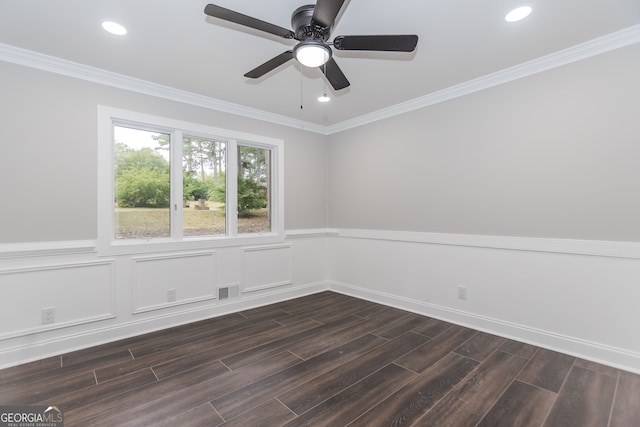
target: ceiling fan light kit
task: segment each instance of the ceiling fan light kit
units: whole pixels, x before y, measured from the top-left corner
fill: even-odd
[[[336,37],[332,43],[327,41],[334,26],[335,20],[346,0],[317,0],[316,5],[305,5],[298,8],[292,13],[291,22],[293,31],[222,7],[214,4],[208,4],[204,10],[207,15],[275,35],[287,39],[293,39],[298,41],[297,45],[253,69],[244,75],[249,78],[259,78],[294,58],[303,65],[309,67],[319,67],[335,91],[348,87],[350,83],[332,56],[332,48],[339,50],[381,51],[394,52],[410,52],[415,49],[418,39],[418,35],[345,35]]]
[[[296,45],[293,49],[294,58],[303,65],[307,67],[318,67],[325,64],[332,56],[332,51],[326,44],[318,40],[310,39],[311,40],[306,40]]]

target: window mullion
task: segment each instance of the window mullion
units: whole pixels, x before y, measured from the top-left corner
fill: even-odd
[[[174,240],[182,240],[183,236],[183,176],[182,169],[183,147],[183,132],[180,130],[174,130],[171,135],[172,140],[170,145],[171,151],[171,167],[170,171],[171,189],[170,197],[171,199],[171,219],[170,223],[171,231],[171,238]]]
[[[238,236],[237,195],[238,158],[238,145],[237,140],[229,140],[227,147],[227,155],[226,190],[226,213],[228,236],[233,237]]]

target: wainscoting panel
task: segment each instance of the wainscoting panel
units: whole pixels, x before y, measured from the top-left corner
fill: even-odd
[[[157,255],[132,258],[133,290],[134,314],[184,304],[216,298],[216,254],[213,250],[206,252],[201,252]]]
[[[292,282],[292,244],[286,244],[284,245],[275,245],[243,248],[242,252],[243,262],[243,269],[242,292],[251,292],[291,284]]]
[[[61,263],[52,265],[40,265],[28,267],[0,270],[0,291],[4,297],[0,299],[0,339],[5,339],[112,318],[115,316],[114,303],[115,294],[114,265],[111,260],[96,262]],[[54,317],[51,322],[43,324],[42,309],[53,309]]]
[[[406,233],[344,230],[329,242],[329,276],[335,290],[504,336],[630,370],[640,372],[640,335],[637,330],[640,320],[640,260],[634,256],[636,249],[624,242],[603,242],[602,255],[595,253],[593,242],[561,241],[550,239],[546,246],[544,239],[521,239],[517,242],[510,241],[510,247],[498,248],[499,239],[441,235],[435,240],[430,235],[406,237]],[[465,287],[466,299],[459,298],[458,290]]]

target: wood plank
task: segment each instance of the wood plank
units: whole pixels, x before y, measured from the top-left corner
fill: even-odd
[[[411,331],[421,334],[431,338],[435,337],[442,333],[454,325],[450,323],[437,319],[432,318],[424,324],[420,326],[416,327]]]
[[[575,366],[571,370],[565,383],[558,394],[556,401],[544,425],[548,427],[561,426],[592,427],[606,427],[608,422],[616,385],[616,378],[600,372],[593,371]]]
[[[217,360],[221,357],[221,352],[216,350],[222,350],[224,355],[237,352],[237,348],[232,344],[237,341],[238,337],[250,330],[250,336],[256,333],[275,330],[278,323],[270,321],[267,323],[263,322],[259,323],[252,328],[240,331],[236,334],[230,333],[222,336],[214,337],[206,341],[206,346],[194,343],[182,347],[187,356],[179,357],[161,363],[152,365],[153,371],[159,379],[163,379],[169,376],[184,372],[198,366],[207,364]],[[241,348],[251,347],[255,346],[257,342],[262,342],[262,339],[255,339],[248,342],[243,342]],[[209,348],[210,345],[216,345],[212,348]]]
[[[146,340],[143,342],[128,348],[135,358],[172,349],[182,345],[212,338],[222,335],[229,336],[230,333],[237,333],[245,328],[250,328],[254,327],[256,323],[261,323],[257,320],[251,320],[239,315],[238,318],[229,319],[214,326],[212,324],[207,328],[199,328],[192,331],[183,331],[179,334],[169,334],[165,336],[161,336],[152,340]],[[270,319],[263,320],[270,324],[278,324]]]
[[[245,366],[282,351],[295,344],[300,345],[320,339],[331,335],[343,329],[353,326],[362,322],[362,320],[355,317],[349,317],[327,324],[322,324],[288,336],[266,343],[257,345],[247,350],[222,359],[224,363],[232,369],[236,369]]]
[[[285,424],[289,421],[295,418],[295,415],[279,401],[275,399],[271,399],[263,404],[244,413],[242,417],[238,417],[222,424],[223,427],[266,427],[281,426]]]
[[[142,390],[130,390],[65,412],[65,420],[71,425],[94,425],[127,411],[131,411],[140,406],[156,399],[163,395],[181,394],[190,385],[212,381],[230,372],[227,368],[219,362],[195,368],[180,375],[150,384]],[[182,408],[167,416],[174,416],[207,401],[205,400],[186,408]]]
[[[325,400],[333,396],[400,357],[425,342],[428,338],[412,333],[407,333],[372,350],[354,360],[349,361],[338,368],[317,377],[298,387],[278,396],[279,400],[297,414],[301,414]]]
[[[434,364],[440,359],[450,352],[457,348],[477,333],[470,329],[459,326],[453,326],[442,333],[431,339],[422,345],[398,360],[397,364],[418,373],[422,372]]]
[[[532,345],[512,340],[507,340],[501,347],[500,345],[500,350],[509,353],[528,359],[530,359],[536,352],[538,348]]]
[[[360,300],[353,298],[355,299],[346,299],[343,301],[337,302],[308,316],[309,318],[323,323],[328,323],[336,321],[347,316],[349,316],[369,306],[369,304],[362,300]]]
[[[583,359],[579,358],[576,358],[574,365],[576,366],[596,372],[599,372],[608,375],[612,377],[617,377],[620,371],[619,369]]]
[[[72,365],[64,366],[59,366],[52,369],[41,371],[36,373],[28,372],[22,377],[13,377],[13,381],[6,381],[0,384],[0,396],[7,395],[14,395],[14,390],[21,389],[26,389],[32,394],[36,392],[44,393],[49,396],[51,394],[44,387],[50,387],[52,392],[57,392],[57,384],[61,378],[78,378],[80,375],[89,378],[95,375],[91,372],[97,367],[102,367],[125,361],[132,361],[131,355],[125,350],[121,350],[110,355],[101,354],[99,358],[83,361]],[[22,397],[26,398],[26,394]]]
[[[16,388],[2,395],[2,405],[30,405],[36,402],[47,400],[53,397],[92,386],[96,384],[95,377],[92,372],[85,372],[71,376],[65,376],[57,377],[35,384],[31,384],[25,387]]]
[[[372,328],[368,321],[362,319],[362,322],[319,338],[310,342],[309,341],[299,344],[294,344],[288,348],[290,352],[305,360],[332,349],[347,343],[357,338],[369,333]]]
[[[545,389],[556,393],[559,391],[567,376],[576,358],[546,349],[539,349],[523,370],[518,377],[519,380]]]
[[[285,425],[289,427],[298,426],[317,426],[322,425],[333,426],[346,425],[360,415],[414,378],[416,374],[394,364],[390,364],[379,370],[334,396],[295,419]]]
[[[213,406],[225,420],[236,417],[248,409],[259,405],[278,395],[301,385],[325,373],[338,368],[343,364],[385,343],[385,340],[372,334],[368,334],[320,355],[255,382],[239,389],[211,402]]]
[[[474,336],[455,350],[455,353],[471,358],[480,362],[484,361],[489,355],[503,344],[507,339],[483,332],[479,332]]]
[[[464,381],[457,386],[422,417],[417,421],[417,425],[438,427],[445,426],[474,426],[492,406],[526,363],[526,359],[500,351],[496,351],[476,368]]]
[[[334,305],[347,301],[356,301],[357,299],[346,295],[328,292],[325,295],[315,294],[308,297],[304,297],[275,304],[280,308],[288,313],[292,316],[300,315],[304,315],[308,318]]]
[[[113,345],[104,344],[96,347],[88,348],[61,355],[62,363],[62,367],[68,367],[74,365],[84,365],[96,363],[96,366],[104,366],[105,363],[108,364],[112,361],[116,362],[123,357],[129,360],[133,358],[127,347],[121,345],[117,343]]]
[[[164,425],[213,426],[225,422],[212,403],[217,404],[229,425],[279,425],[286,424],[343,425],[351,421],[350,427],[388,425],[486,426],[491,425],[520,426],[539,425],[545,415],[547,426],[588,427],[610,423],[609,427],[640,426],[640,376],[578,358],[569,370],[571,357],[382,305],[329,291],[137,336],[0,371],[0,403],[6,404],[6,398],[29,399],[33,405],[58,404],[64,408],[67,425],[120,426]],[[130,348],[137,347],[138,358],[132,359]],[[228,367],[221,362],[235,359],[239,362]],[[298,410],[296,416],[284,403]]]
[[[376,329],[373,333],[386,339],[393,339],[405,333],[423,325],[431,319],[427,317],[412,313],[408,313],[407,315],[378,329]]]
[[[242,311],[237,313],[251,320],[274,320],[280,317],[286,316],[292,314],[275,305],[265,305],[267,306],[258,307]]]
[[[354,421],[349,427],[364,427],[407,426],[411,424],[445,395],[475,368],[479,363],[465,357],[450,353],[409,383]]]
[[[153,383],[157,381],[156,377],[150,369],[146,369],[121,378],[88,387],[75,390],[71,392],[56,396],[34,403],[34,405],[48,405],[52,402],[68,411],[74,409],[136,389],[139,389],[145,385]]]
[[[213,378],[198,382],[185,387],[166,389],[159,393],[146,393],[145,402],[129,408],[112,417],[112,423],[108,426],[123,425],[131,420],[137,420],[139,425],[154,424],[165,419],[171,415],[185,411],[217,398],[294,365],[300,363],[300,359],[287,352],[284,352],[258,362]],[[166,379],[176,378],[180,379],[182,375]]]
[[[205,403],[201,405],[173,417],[168,418],[157,424],[160,427],[173,427],[177,426],[184,427],[211,427],[223,424],[223,419],[216,413],[209,403]]]
[[[525,427],[537,427],[541,426],[556,397],[555,393],[518,381],[514,381],[482,420],[477,426],[478,427],[512,426]]]
[[[42,373],[52,371],[62,367],[61,356],[55,356],[7,368],[0,370],[0,386],[17,382],[23,382],[28,379],[40,376]],[[5,394],[0,391],[0,395]]]
[[[396,319],[403,317],[407,315],[406,311],[400,309],[379,304],[371,305],[360,310],[353,314],[359,317],[370,320],[379,320],[382,322],[379,324],[385,324]]]
[[[110,366],[106,368],[96,370],[96,376],[99,382],[105,381],[143,369],[159,365],[167,361],[176,360],[194,353],[206,353],[214,360],[229,356],[247,350],[256,346],[260,343],[271,342],[309,329],[319,324],[315,321],[307,320],[292,326],[283,327],[275,322],[270,321],[257,324],[251,329],[243,329],[242,335],[231,332],[212,338],[187,344],[159,353],[154,353],[138,358],[133,361]]]
[[[640,375],[635,374],[628,372],[621,371],[617,389],[610,423],[609,427],[628,427],[640,425]]]

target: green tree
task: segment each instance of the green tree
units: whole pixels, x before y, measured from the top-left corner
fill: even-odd
[[[214,180],[210,177],[206,177],[204,181],[202,181],[194,177],[193,174],[187,174],[185,171],[183,178],[183,196],[184,200],[194,200],[205,199],[209,198],[209,194],[214,186]]]
[[[247,215],[250,210],[255,210],[263,208],[265,205],[267,200],[265,188],[259,185],[250,178],[243,178],[239,176],[237,181],[238,193],[238,216],[242,217]],[[226,203],[226,185],[216,185],[209,194],[210,198],[215,201],[223,203]]]
[[[134,150],[124,144],[117,143],[115,147],[116,185],[116,201],[120,207],[144,207],[165,208],[170,205],[170,190],[169,163],[160,154],[149,148]]]
[[[133,169],[147,169],[164,170],[169,171],[169,164],[165,158],[160,154],[149,148],[143,148],[138,150],[134,150],[124,144],[117,143],[115,147],[115,160],[116,176],[119,176],[123,171]]]
[[[147,168],[142,168],[138,169],[133,168],[122,171],[116,182],[116,198],[119,206],[131,208],[136,207],[165,208],[170,206],[170,182],[168,170],[162,170]]]

